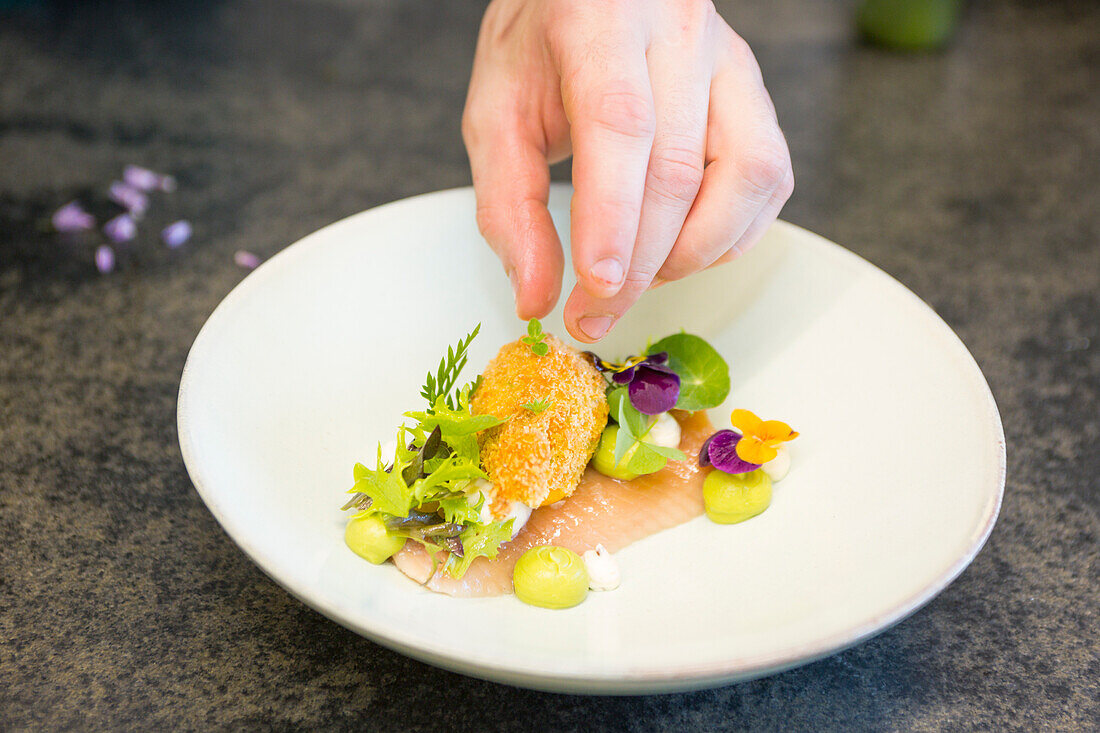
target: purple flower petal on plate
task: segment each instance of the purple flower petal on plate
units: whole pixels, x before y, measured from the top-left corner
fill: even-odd
[[[239,266],[246,269],[255,269],[261,262],[260,258],[256,255],[250,252],[242,250],[238,250],[234,255],[234,262]]]
[[[121,181],[115,181],[110,184],[108,195],[111,200],[123,207],[135,218],[140,218],[146,211],[148,207],[148,196],[136,187]]]
[[[635,372],[635,367],[631,367],[622,371],[612,373],[612,381],[617,384],[621,385],[630,383],[634,376]]]
[[[759,464],[750,463],[740,458],[736,452],[736,446],[743,436],[736,431],[727,429],[716,432],[704,443],[700,451],[700,466],[711,465],[725,473],[734,474],[748,473],[760,467]],[[704,464],[704,455],[707,460]]]
[[[161,237],[167,247],[173,249],[177,248],[189,240],[193,232],[191,224],[183,219],[170,224],[162,230]]]
[[[668,352],[659,352],[657,353],[648,355],[646,359],[647,363],[655,365],[665,365],[668,361]]]
[[[643,363],[635,368],[635,374],[628,387],[628,393],[631,404],[642,414],[655,415],[670,409],[676,404],[680,391],[680,379],[678,375],[660,366]]]
[[[168,175],[161,175],[158,186],[159,190],[167,193],[171,193],[175,191],[177,187],[177,183],[175,177]]]
[[[115,266],[115,255],[113,249],[107,245],[100,245],[95,252],[95,265],[99,272],[105,274],[111,272]]]
[[[121,243],[133,239],[136,234],[136,224],[132,216],[128,214],[122,214],[104,223],[103,230],[109,239],[117,243]]]
[[[95,227],[95,218],[85,210],[78,201],[71,201],[58,209],[53,215],[51,221],[55,230],[59,232],[71,232],[87,230]]]

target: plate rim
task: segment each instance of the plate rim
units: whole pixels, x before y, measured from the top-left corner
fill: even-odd
[[[185,468],[199,496],[222,529],[259,569],[298,601],[347,628],[397,652],[452,671],[500,683],[546,691],[591,694],[650,694],[702,689],[765,676],[816,661],[856,645],[888,629],[915,613],[956,580],[984,547],[1000,514],[1008,466],[1003,425],[992,390],[973,355],[956,333],[926,302],[894,277],[866,259],[827,238],[780,219],[773,226],[786,230],[888,279],[948,333],[984,389],[985,416],[996,437],[998,453],[993,495],[984,508],[981,526],[971,535],[967,550],[923,588],[865,622],[795,648],[758,656],[654,670],[613,671],[589,670],[584,672],[536,671],[510,660],[457,659],[444,648],[433,648],[385,629],[372,628],[310,594],[293,572],[281,572],[242,536],[241,528],[221,506],[200,470],[191,436],[188,388],[192,373],[192,360],[222,314],[230,310],[235,302],[277,270],[268,266],[291,251],[314,245],[329,230],[378,211],[408,206],[428,197],[470,196],[474,190],[468,186],[424,193],[375,206],[333,222],[295,241],[260,265],[229,291],[206,319],[191,346],[181,374],[177,400],[177,434]],[[551,185],[551,199],[569,194],[572,187],[565,182]]]

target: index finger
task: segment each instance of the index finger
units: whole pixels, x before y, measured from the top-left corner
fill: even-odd
[[[567,49],[560,59],[563,102],[571,127],[573,155],[572,247],[574,268],[581,286],[594,297],[605,298],[615,295],[624,284],[638,230],[647,169],[655,131],[655,115],[645,55],[644,39],[627,29],[616,29],[591,42],[599,45]]]

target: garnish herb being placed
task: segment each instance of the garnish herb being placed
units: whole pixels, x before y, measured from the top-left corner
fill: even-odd
[[[522,338],[522,342],[528,345],[533,353],[539,356],[546,356],[549,352],[549,346],[545,341],[545,335],[542,330],[541,324],[538,319],[532,318],[528,323],[528,335]]]

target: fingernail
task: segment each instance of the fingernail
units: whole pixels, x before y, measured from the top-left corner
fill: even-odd
[[[622,265],[617,258],[606,258],[599,261],[592,266],[590,270],[590,275],[596,280],[603,284],[610,285],[618,285],[623,279],[625,273]]]
[[[608,316],[587,316],[582,318],[578,322],[579,328],[585,335],[591,339],[596,340],[602,337],[609,329],[613,321],[612,317]]]

